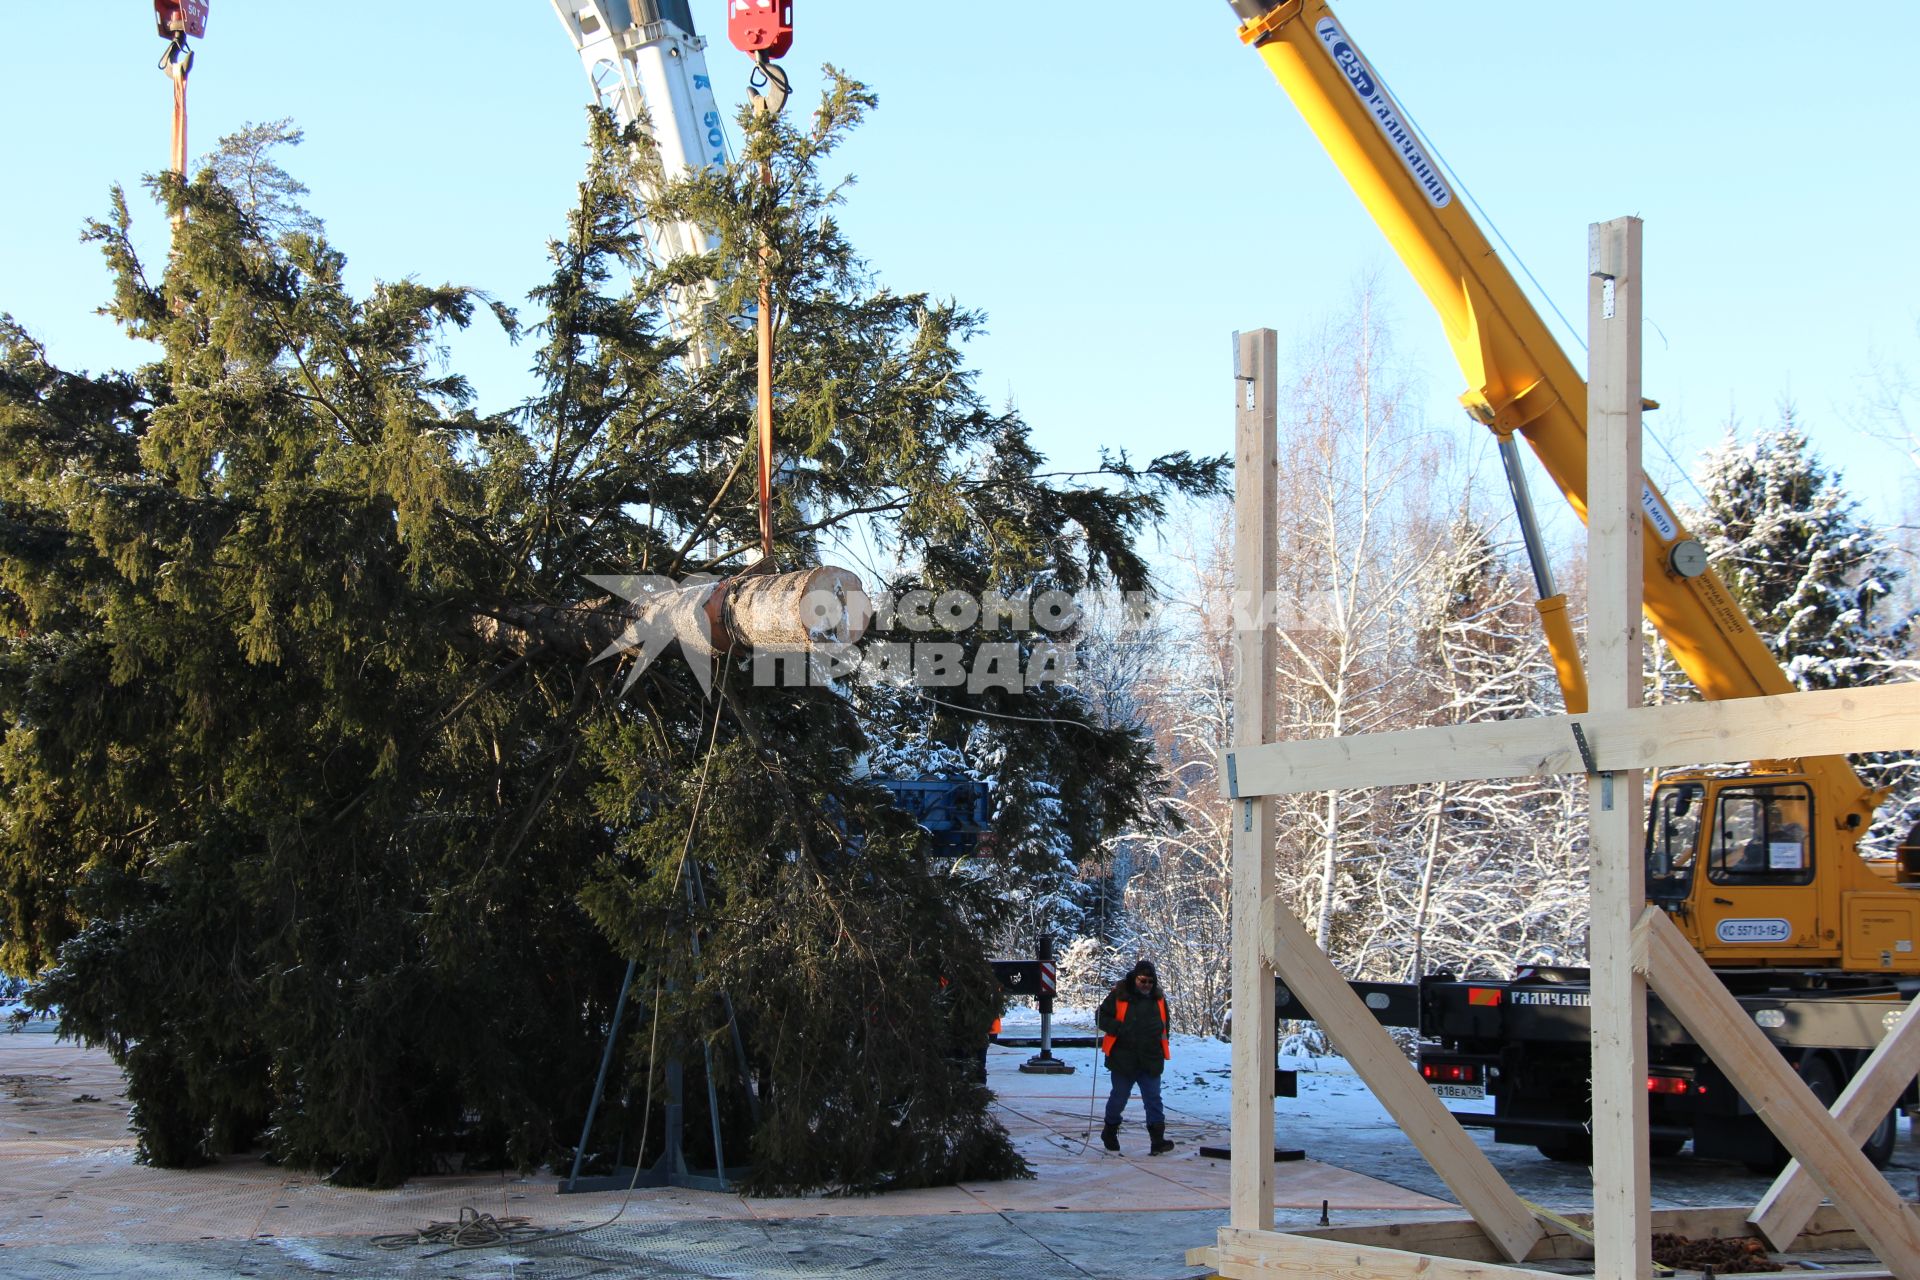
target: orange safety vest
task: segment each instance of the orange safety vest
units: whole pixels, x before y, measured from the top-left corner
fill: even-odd
[[[1163,1034],[1161,1041],[1163,1057],[1171,1060],[1170,1042],[1167,1033],[1170,1029],[1166,1000],[1162,997],[1157,1000],[1163,1028]],[[1113,1033],[1104,1034],[1101,1047],[1103,1054],[1110,1054],[1117,1038]],[[1129,1001],[1116,1001],[1116,1021],[1125,1022]]]

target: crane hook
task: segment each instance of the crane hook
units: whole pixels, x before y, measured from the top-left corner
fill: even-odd
[[[193,51],[187,43],[187,34],[183,31],[173,33],[157,65],[159,69],[171,76],[177,76],[183,79],[191,73],[194,56]]]
[[[791,91],[790,81],[785,71],[770,59],[765,51],[752,54],[754,69],[750,75],[748,94],[755,108],[777,114],[783,110]]]

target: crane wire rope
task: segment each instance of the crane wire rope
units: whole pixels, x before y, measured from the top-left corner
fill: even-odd
[[[1584,336],[1565,314],[1522,256],[1512,244],[1429,134],[1375,67],[1374,73],[1417,135],[1470,205],[1481,223],[1489,230],[1505,252],[1505,257],[1516,266],[1583,353],[1589,350]],[[1690,471],[1680,463],[1659,433],[1642,423],[1643,433],[1653,441],[1674,469],[1706,506],[1709,501]]]

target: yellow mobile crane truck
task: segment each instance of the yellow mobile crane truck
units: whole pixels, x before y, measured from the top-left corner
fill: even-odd
[[[1893,1003],[1920,988],[1920,858],[1868,862],[1857,846],[1884,794],[1867,786],[1842,756],[1755,762],[1737,772],[1690,771],[1659,778],[1648,806],[1647,889],[1822,1098],[1830,1103],[1881,1036]],[[1528,499],[1515,439],[1525,441],[1575,512],[1586,519],[1586,384],[1464,206],[1439,163],[1325,0],[1228,0],[1242,21],[1240,37],[1260,54],[1434,306],[1469,387],[1460,399],[1469,415],[1497,436],[1539,593],[1539,607],[1569,713],[1586,710],[1583,670]],[[1435,974],[1415,989],[1363,983],[1385,1021],[1421,1028],[1421,1072],[1445,1095],[1493,1098],[1494,1111],[1461,1118],[1493,1127],[1496,1140],[1534,1145],[1550,1157],[1585,1161],[1590,1150],[1586,970],[1522,968],[1510,982],[1460,982]],[[1791,693],[1792,684],[1660,493],[1643,479],[1645,612],[1705,699]],[[1655,1000],[1650,1028],[1652,1149],[1670,1155],[1691,1139],[1696,1154],[1771,1167],[1785,1157],[1763,1124]],[[1893,1148],[1895,1112],[1866,1143],[1867,1154],[1883,1165]]]

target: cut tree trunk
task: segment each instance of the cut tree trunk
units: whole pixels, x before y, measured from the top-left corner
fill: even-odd
[[[523,655],[544,652],[591,660],[622,644],[637,647],[643,637],[668,634],[719,653],[760,652],[800,652],[814,646],[851,644],[862,636],[872,611],[858,576],[833,566],[795,572],[751,575],[643,590],[637,577],[630,591],[567,604],[489,606],[471,611],[469,629],[482,650]]]

